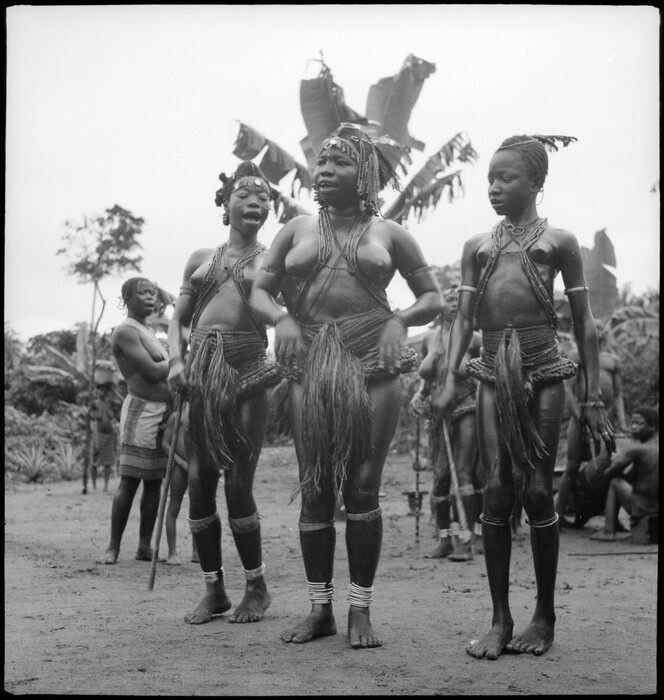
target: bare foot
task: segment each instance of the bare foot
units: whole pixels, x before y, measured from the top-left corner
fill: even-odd
[[[454,551],[447,556],[449,561],[462,562],[472,561],[473,557],[473,554],[471,550],[471,544],[469,540],[467,543],[455,542]]]
[[[189,624],[203,624],[209,622],[213,616],[221,615],[231,608],[231,602],[228,597],[221,581],[216,582],[206,584],[206,591],[201,601],[195,609],[191,612],[186,614],[184,618],[185,622]]]
[[[135,559],[141,561],[152,561],[153,552],[152,548],[139,547],[135,555]]]
[[[431,550],[428,553],[424,554],[424,558],[444,558],[448,556],[454,549],[450,538],[444,538],[439,540],[436,546]]]
[[[615,533],[608,532],[601,530],[589,536],[591,540],[613,542],[616,538]]]
[[[262,619],[271,602],[271,597],[268,592],[263,577],[252,581],[247,581],[243,600],[237,607],[234,612],[229,618],[229,623],[245,623],[256,622]]]
[[[177,553],[175,552],[169,554],[167,559],[166,562],[168,565],[175,566],[181,566],[181,562]]]
[[[113,565],[117,563],[118,552],[113,550],[109,548],[105,552],[101,557],[96,560],[96,563],[100,564]]]
[[[546,652],[552,645],[554,638],[554,624],[548,620],[540,619],[537,620],[533,619],[526,629],[520,634],[515,636],[506,646],[507,650],[514,653],[530,653],[536,655],[540,655]]]
[[[382,642],[374,633],[370,619],[370,612],[369,608],[359,608],[351,605],[349,609],[348,618],[348,637],[352,648],[367,648],[382,647]]]
[[[512,637],[513,626],[510,622],[509,624],[495,624],[487,634],[480,640],[473,642],[466,648],[466,652],[470,655],[476,658],[486,658],[490,660],[494,660],[498,658]]]
[[[287,630],[281,633],[280,638],[284,641],[298,644],[307,642],[317,637],[335,635],[337,630],[332,608],[332,603],[328,604],[314,604],[310,613],[305,619],[294,627]]]

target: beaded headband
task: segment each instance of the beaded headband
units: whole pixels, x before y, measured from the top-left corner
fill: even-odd
[[[381,176],[385,184],[391,181],[396,186],[398,178],[388,161],[379,151],[375,141],[371,139],[353,123],[343,122],[322,145],[321,152],[330,148],[336,148],[353,160],[358,166],[357,192],[364,205],[366,211],[376,215],[379,211],[379,194],[381,190]],[[356,133],[342,133],[351,131]]]
[[[248,176],[243,176],[234,182],[232,189],[233,193],[239,189],[252,186],[261,188],[263,190],[269,195],[271,196],[271,189],[268,182],[260,177]]]

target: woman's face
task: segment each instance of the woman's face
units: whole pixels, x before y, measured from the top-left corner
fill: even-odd
[[[517,151],[510,149],[496,151],[490,162],[488,176],[489,187],[488,192],[490,203],[496,213],[500,215],[514,216],[523,212],[527,206],[534,202],[539,188],[529,172],[525,161]]]
[[[229,199],[228,210],[230,224],[232,228],[244,234],[255,235],[265,222],[270,210],[270,196],[266,189],[265,183],[262,179],[254,177],[246,177],[239,179]]]
[[[140,318],[145,318],[154,312],[156,301],[156,290],[153,284],[146,280],[142,280],[138,282],[136,289],[127,302],[127,308],[135,315]]]
[[[338,205],[359,199],[357,192],[358,166],[352,158],[333,146],[322,150],[319,155],[316,164],[313,177],[319,199],[326,205]]]

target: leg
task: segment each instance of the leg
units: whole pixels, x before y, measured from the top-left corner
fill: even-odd
[[[344,487],[344,498],[347,516],[346,534],[350,579],[349,591],[348,636],[352,648],[369,648],[382,646],[382,642],[375,634],[371,623],[369,607],[373,597],[373,583],[381,551],[383,530],[379,498],[379,493],[383,467],[397,423],[400,409],[400,383],[398,377],[379,380],[369,384],[369,392],[374,409],[371,440],[372,456],[369,461],[358,465],[348,465],[347,481]]]
[[[480,459],[483,468],[485,483],[482,520],[482,535],[486,567],[493,608],[492,627],[486,635],[476,642],[469,645],[466,650],[471,656],[496,660],[512,637],[513,621],[509,605],[509,574],[512,544],[510,522],[514,501],[514,487],[510,457],[500,436],[495,394],[495,388],[482,384],[478,392],[478,426]]]
[[[566,524],[564,516],[570,494],[574,493],[576,486],[583,455],[583,444],[578,420],[572,417],[568,421],[567,436],[567,459],[565,471],[561,479],[560,485],[555,504],[555,510],[559,517],[560,528]]]
[[[141,481],[132,477],[122,476],[119,486],[114,496],[112,507],[111,520],[111,535],[110,542],[106,551],[96,563],[115,564],[119,554],[121,541],[128,519],[135,494]]]
[[[545,387],[537,391],[532,402],[533,417],[548,453],[540,460],[534,460],[535,470],[531,475],[524,494],[524,509],[531,525],[531,541],[537,589],[536,607],[531,621],[524,631],[513,638],[506,648],[513,652],[540,655],[547,651],[553,643],[555,622],[554,599],[559,547],[558,515],[554,509],[553,488],[553,477],[564,404],[564,385],[560,382],[555,385]]]
[[[219,476],[218,471],[215,466],[200,459],[191,443],[187,440],[189,500],[189,515],[188,520],[198,555],[205,582],[205,592],[202,599],[193,611],[185,615],[184,620],[190,624],[201,624],[209,622],[213,616],[223,614],[232,606],[225,589],[223,576],[221,540],[221,524],[216,505],[216,492]]]
[[[253,446],[253,453],[248,462],[235,464],[225,473],[224,484],[226,500],[229,516],[229,524],[244,571],[246,580],[244,598],[229,618],[230,623],[240,623],[255,622],[262,619],[271,601],[263,575],[265,568],[262,558],[262,552],[260,520],[253,494],[253,484],[255,472],[266,430],[268,405],[267,392],[243,402],[241,409],[241,418],[243,427]]]
[[[473,557],[471,545],[472,529],[475,519],[480,515],[475,513],[475,502],[472,470],[477,454],[476,418],[474,412],[463,415],[455,422],[452,445],[460,493],[468,527],[467,531],[462,528],[458,538],[453,538],[454,551],[448,556],[448,560],[457,562],[470,561]]]
[[[91,477],[92,481],[93,489],[96,490],[96,485],[97,469],[96,464],[93,463],[91,466]]]
[[[112,465],[109,464],[104,466],[104,486],[103,490],[108,492],[108,488],[109,484]]]
[[[143,491],[140,506],[139,545],[135,559],[142,561],[152,561],[152,555],[151,540],[159,508],[162,479],[143,479]]]
[[[336,500],[333,494],[315,501],[309,494],[303,492],[299,526],[300,542],[307,582],[311,609],[306,618],[281,633],[280,637],[284,642],[304,643],[316,638],[336,634],[336,624],[333,611],[332,601],[334,593],[333,576],[336,535],[334,524],[334,516]],[[302,424],[301,419],[302,387],[291,382],[290,391],[291,423],[293,431],[295,448],[299,464],[300,484],[303,480],[305,475],[305,464],[302,446]]]
[[[170,495],[169,502],[166,514],[166,533],[169,553],[168,556],[167,564],[177,566],[181,565],[177,550],[177,519],[180,511],[183,498],[187,488],[188,479],[186,470],[176,462],[173,465],[173,469],[170,488]]]
[[[449,462],[446,451],[441,422],[443,418],[435,417],[431,423],[430,443],[433,472],[433,480],[431,502],[437,529],[437,543],[431,550],[424,554],[424,558],[446,558],[453,550],[452,541],[450,535],[450,479]]]
[[[591,539],[602,541],[615,541],[615,535],[617,528],[618,520],[617,516],[621,505],[626,509],[628,513],[631,512],[631,499],[632,487],[625,479],[619,478],[614,478],[610,481],[605,504],[605,521],[604,528],[598,532],[591,535]]]

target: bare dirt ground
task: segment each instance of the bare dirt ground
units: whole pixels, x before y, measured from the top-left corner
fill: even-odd
[[[589,535],[603,520],[595,517],[582,531],[563,530],[557,584],[557,626],[554,646],[542,657],[503,655],[497,661],[475,660],[463,651],[468,641],[488,631],[491,609],[483,556],[465,564],[421,557],[434,542],[426,497],[418,544],[415,540],[416,521],[402,492],[416,485],[409,457],[394,455],[388,459],[383,480],[384,542],[371,618],[385,646],[369,650],[351,650],[345,634],[347,566],[343,522],[339,522],[336,567],[338,634],[301,645],[282,643],[278,634],[308,610],[297,528],[299,501],[288,503],[297,479],[293,449],[287,446],[264,449],[258,470],[255,490],[262,518],[266,578],[274,600],[264,620],[256,624],[228,624],[226,615],[199,627],[183,623],[183,615],[201,599],[203,583],[199,566],[189,562],[191,539],[186,522],[186,496],[178,523],[181,568],[159,564],[153,591],[148,590],[150,564],[133,560],[137,544],[139,492],[126,530],[119,560],[115,566],[96,565],[94,560],[107,546],[114,477],[109,494],[99,490],[82,497],[80,482],[12,485],[5,489],[5,691],[15,694],[186,695],[257,696],[296,695],[413,695],[652,694],[656,692],[657,545],[591,542]],[[535,602],[534,576],[528,539],[514,542],[511,579],[511,603],[517,632],[529,621]],[[240,602],[244,578],[228,528],[224,526],[223,541],[227,586],[233,603]],[[422,473],[421,490],[430,489],[431,473]],[[159,549],[166,551],[165,531]],[[225,523],[225,505],[218,504]]]

